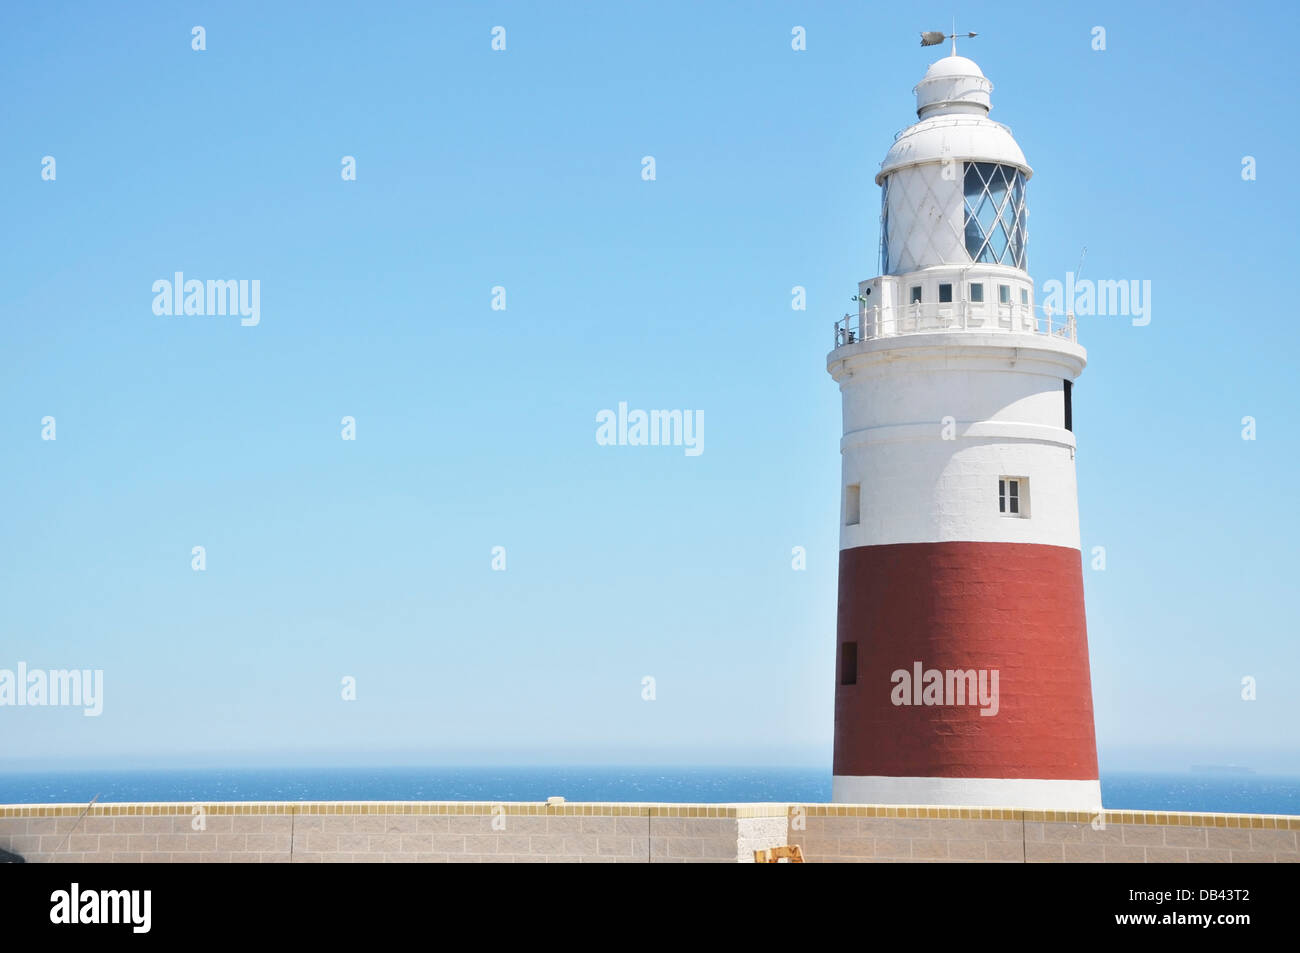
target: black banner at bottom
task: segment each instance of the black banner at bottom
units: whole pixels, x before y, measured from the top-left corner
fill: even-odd
[[[493,943],[515,926],[538,939],[559,929],[576,938],[589,926],[617,932],[585,935],[605,946],[625,928],[628,941],[679,924],[696,936],[718,931],[763,942],[798,936],[802,945],[819,934],[866,930],[862,941],[904,930],[923,942],[984,942],[1010,932],[1049,930],[1054,938],[1134,934],[1180,943],[1198,937],[1218,943],[1279,933],[1293,926],[1294,869],[1284,865],[890,865],[819,865],[798,874],[728,874],[711,865],[674,865],[672,869],[612,872],[589,865],[427,865],[305,864],[283,865],[36,865],[0,864],[0,921],[6,941],[67,935],[80,941],[174,939],[338,940],[349,935],[400,939],[419,929],[455,934],[488,925]]]

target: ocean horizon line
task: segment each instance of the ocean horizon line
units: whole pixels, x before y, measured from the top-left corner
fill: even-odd
[[[556,796],[573,802],[634,803],[827,803],[831,801],[831,769],[794,766],[608,765],[538,766],[515,765],[247,768],[133,768],[6,772],[0,776],[0,805],[105,803],[363,801],[411,801],[540,802]],[[1109,808],[1221,813],[1300,814],[1300,786],[1296,775],[1217,772],[1101,771],[1102,802]]]

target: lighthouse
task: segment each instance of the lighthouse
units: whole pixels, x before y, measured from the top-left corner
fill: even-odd
[[[880,275],[858,284],[858,311],[837,322],[827,369],[841,389],[843,418],[833,800],[850,803],[973,806],[1089,811],[1101,808],[1086,632],[1076,484],[1072,386],[1087,362],[1072,316],[1039,311],[1027,261],[1027,185],[1034,173],[1008,127],[990,119],[992,85],[975,62],[954,53],[933,63],[915,88],[917,122],[897,135],[874,180],[881,187]]]

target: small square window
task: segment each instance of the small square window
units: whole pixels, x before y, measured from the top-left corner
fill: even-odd
[[[922,286],[912,286],[910,290],[910,303],[920,303],[922,300]]]
[[[938,301],[941,303],[952,303],[952,292],[953,286],[949,283],[941,283],[938,287]]]
[[[1011,301],[1011,289],[1009,285],[999,285],[998,287],[999,303],[1003,305],[1009,305]]]
[[[1029,293],[1027,289],[1020,289],[1020,302],[1022,306],[1028,306],[1029,302]]]
[[[840,685],[857,685],[858,663],[857,642],[843,642],[841,646],[840,673]]]
[[[999,511],[1003,516],[1022,518],[1028,518],[1027,480],[1022,477],[1001,477],[998,482],[998,491]]]
[[[845,525],[858,525],[860,518],[860,484],[846,485],[845,504]]]
[[[984,303],[984,285],[981,283],[972,283],[970,286],[970,301],[974,303]]]

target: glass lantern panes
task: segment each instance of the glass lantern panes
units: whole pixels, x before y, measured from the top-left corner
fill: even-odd
[[[965,164],[964,192],[965,200],[964,230],[966,249],[972,261],[1008,265],[1025,270],[1025,180],[1022,172],[1007,165],[974,162]]]
[[[881,195],[882,201],[880,221],[880,274],[890,274],[890,267],[888,243],[888,196],[890,177],[886,177],[882,186]]]

